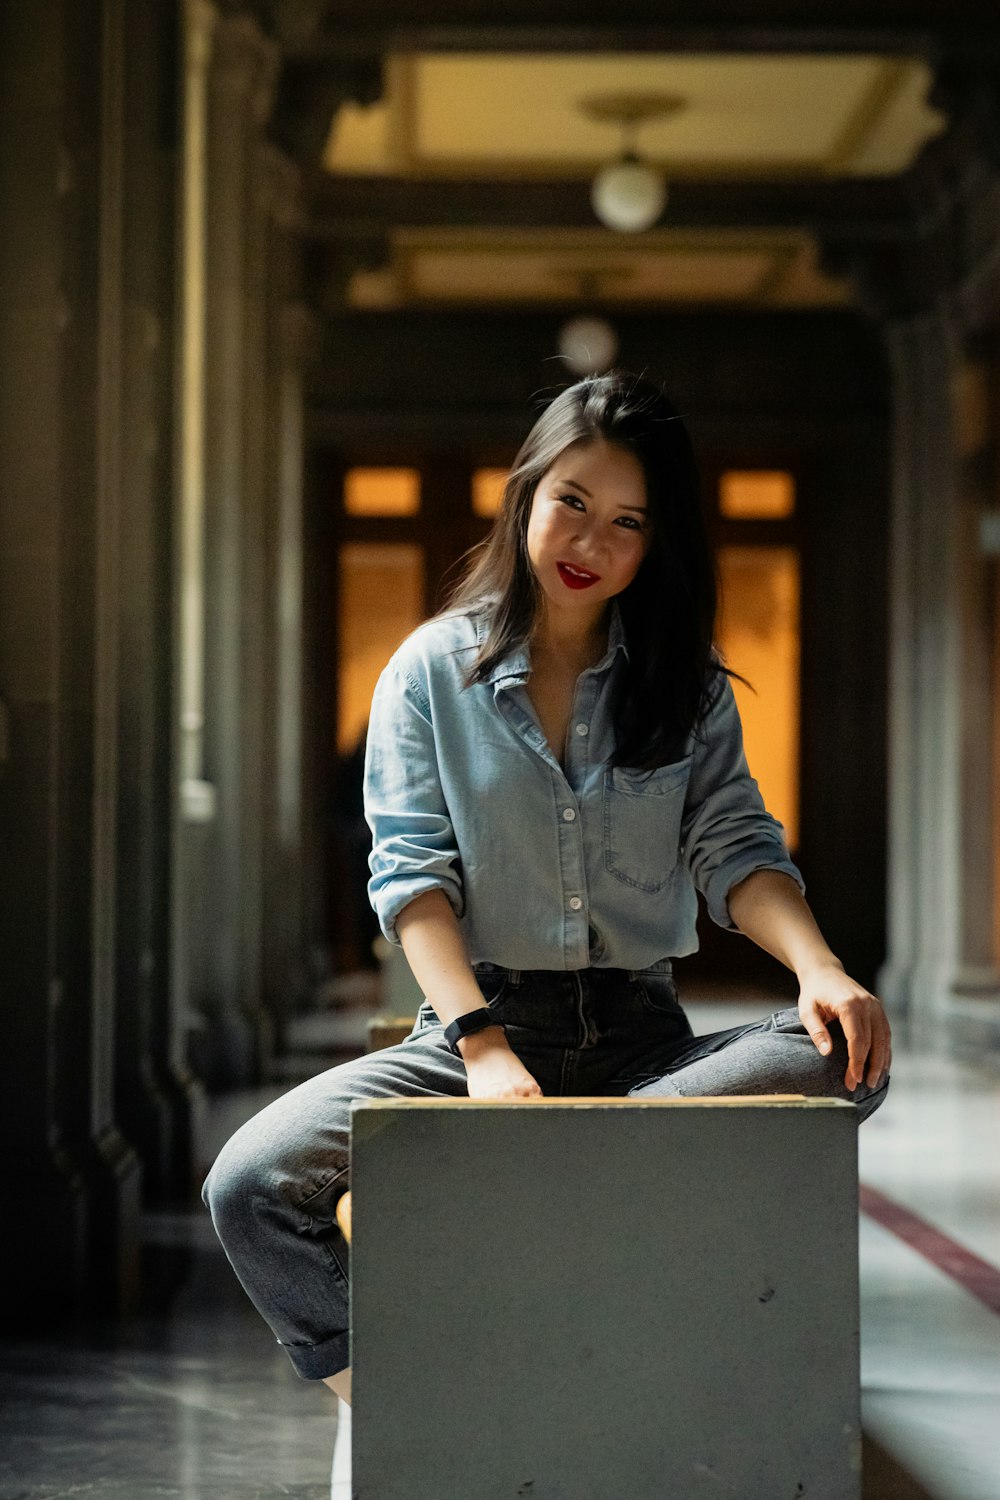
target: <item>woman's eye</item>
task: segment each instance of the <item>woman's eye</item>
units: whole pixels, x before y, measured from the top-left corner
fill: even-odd
[[[583,502],[578,496],[572,495],[562,495],[557,498],[565,503],[577,505],[583,509]]]
[[[633,517],[619,517],[619,521],[623,523],[626,529],[642,530],[642,523]]]

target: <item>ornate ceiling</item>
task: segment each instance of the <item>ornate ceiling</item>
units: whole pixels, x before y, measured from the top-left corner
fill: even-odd
[[[348,102],[336,112],[323,155],[323,168],[334,177],[392,177],[416,184],[552,181],[584,184],[620,150],[621,128],[589,118],[580,102],[609,93],[676,94],[685,104],[670,119],[647,121],[636,132],[640,151],[675,183],[801,182],[899,174],[946,121],[925,102],[932,75],[922,59],[864,55],[399,53],[385,59],[383,97],[366,107]],[[799,226],[675,226],[669,203],[656,228],[641,235],[608,231],[593,214],[577,229],[511,223],[511,194],[493,224],[427,223],[389,226],[386,264],[354,272],[347,287],[348,304],[358,307],[507,302],[536,304],[575,298],[621,304],[735,302],[746,305],[812,306],[842,303],[851,296],[844,282],[821,273],[813,238]]]
[[[633,0],[625,12],[585,0],[364,0],[260,0],[258,11],[281,44],[284,64],[274,123],[276,139],[304,165],[313,272],[324,305],[362,309],[486,305],[817,307],[841,304],[857,295],[856,256],[867,257],[870,274],[894,281],[901,254],[907,255],[906,287],[941,274],[935,201],[952,192],[964,146],[952,148],[957,120],[989,155],[1000,159],[1000,14],[971,0],[810,0]],[[581,100],[606,93],[665,93],[683,98],[683,109],[639,126],[635,145],[668,176],[667,206],[652,230],[632,235],[603,228],[590,205],[590,180],[621,149],[621,129],[581,111]]]

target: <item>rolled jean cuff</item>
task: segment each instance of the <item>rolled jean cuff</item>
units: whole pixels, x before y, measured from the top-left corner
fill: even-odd
[[[317,1344],[287,1344],[277,1341],[288,1356],[297,1374],[305,1380],[322,1380],[347,1368],[350,1364],[350,1330],[344,1330]]]

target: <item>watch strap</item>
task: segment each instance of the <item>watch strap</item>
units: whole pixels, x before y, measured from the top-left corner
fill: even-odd
[[[445,1041],[451,1051],[461,1058],[462,1055],[457,1046],[457,1042],[461,1037],[470,1035],[491,1026],[503,1024],[485,1005],[457,1018],[446,1026],[443,1033]]]

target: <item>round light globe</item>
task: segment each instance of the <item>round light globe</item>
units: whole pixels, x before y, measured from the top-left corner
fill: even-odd
[[[610,164],[597,173],[592,185],[591,202],[597,217],[609,227],[622,231],[635,232],[647,229],[657,220],[667,201],[666,183],[661,174],[648,164],[640,160],[627,158]]]
[[[618,340],[614,328],[605,319],[590,317],[577,317],[566,322],[559,331],[559,350],[562,357],[573,372],[582,375],[602,373],[611,366],[618,348]]]

